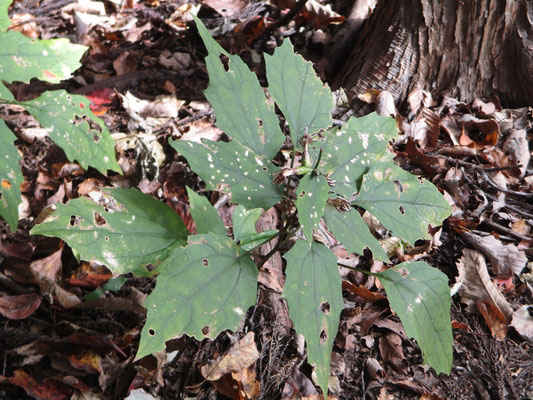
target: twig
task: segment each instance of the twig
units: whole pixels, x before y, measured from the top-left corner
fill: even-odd
[[[516,239],[526,241],[531,240],[531,238],[521,234],[513,231],[510,229],[506,227],[489,220],[483,220],[482,223],[497,231],[504,233]]]
[[[480,186],[475,183],[465,174],[464,177],[465,181],[472,186],[477,189],[483,191],[484,195],[488,198],[493,201],[499,201],[496,197],[490,194],[485,192]],[[504,207],[519,214],[529,218],[529,219],[533,219],[533,214],[531,214],[518,208],[513,206],[506,203],[503,207]]]
[[[289,23],[303,8],[307,1],[308,0],[298,0],[296,4],[292,7],[288,13],[268,26],[266,28],[264,32],[270,32],[274,31],[280,27],[285,25]]]

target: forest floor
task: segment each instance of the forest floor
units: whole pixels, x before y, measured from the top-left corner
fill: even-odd
[[[223,0],[90,2],[21,0],[9,11],[16,28],[31,37],[45,38],[65,37],[90,47],[75,78],[54,87],[37,81],[9,86],[19,100],[32,99],[48,89],[61,87],[90,98],[93,111],[103,119],[115,139],[117,158],[124,173],[104,175],[70,161],[33,118],[19,108],[2,106],[2,117],[18,137],[16,144],[22,155],[24,214],[15,234],[0,220],[0,292],[9,296],[40,292],[29,266],[61,250],[62,267],[54,279],[70,295],[85,299],[73,308],[44,296],[37,310],[25,320],[0,317],[0,398],[5,399],[226,399],[317,399],[322,397],[290,321],[281,292],[284,277],[281,263],[263,274],[259,284],[257,305],[250,309],[239,331],[223,333],[212,341],[183,337],[167,342],[167,350],[133,362],[146,314],[141,303],[155,286],[154,280],[129,276],[112,291],[101,288],[112,277],[109,269],[89,262],[79,263],[70,248],[57,239],[28,234],[42,210],[57,202],[65,202],[106,186],[136,188],[170,205],[192,229],[185,187],[189,186],[216,203],[222,194],[203,190],[203,183],[169,144],[169,139],[222,140],[225,134],[215,127],[215,116],[203,93],[209,81],[204,61],[206,53],[189,14],[195,11],[225,49],[240,56],[264,80],[263,52],[271,53],[284,37],[290,37],[299,53],[315,63],[319,75],[326,77],[330,72],[325,53],[349,11],[348,2],[335,2],[335,13],[312,0],[296,18],[272,31],[264,31],[264,26],[288,11],[266,1]],[[533,117],[531,108],[506,110],[496,100],[466,105],[455,99],[420,100],[407,115],[398,114],[399,137],[392,146],[400,166],[433,182],[444,193],[454,210],[442,227],[431,231],[432,239],[409,246],[394,239],[383,227],[366,218],[374,233],[390,251],[392,263],[422,259],[448,275],[450,286],[463,281],[452,301],[454,360],[450,375],[438,374],[424,364],[416,342],[408,338],[397,316],[390,310],[380,283],[354,271],[342,270],[345,306],[333,350],[329,399],[533,399],[533,308],[527,306],[533,303],[533,171],[529,164]],[[261,356],[249,374],[228,374],[214,382],[202,375],[200,367],[217,359],[250,331],[255,333],[255,344]],[[345,255],[360,267],[376,271],[384,266],[366,253],[360,256]],[[512,315],[503,315],[493,289],[515,311]],[[488,278],[480,284],[466,278],[469,268]],[[232,205],[220,200],[223,220],[231,217]],[[373,107],[376,91],[362,96]],[[347,119],[349,111],[336,110],[338,119]]]

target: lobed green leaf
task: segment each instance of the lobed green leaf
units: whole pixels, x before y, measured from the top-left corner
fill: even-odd
[[[296,198],[295,205],[298,211],[298,216],[301,228],[309,245],[313,239],[312,235],[313,229],[317,228],[321,219],[324,214],[324,210],[328,196],[329,186],[327,180],[323,175],[313,174],[312,173],[303,176],[300,181],[296,191]]]
[[[33,78],[55,83],[71,77],[73,72],[81,66],[79,61],[87,47],[70,43],[67,39],[36,40],[28,38],[21,33],[16,31],[0,32],[0,41],[3,45],[0,49],[0,77],[9,83],[16,81],[28,82]],[[2,24],[7,23],[3,20]]]
[[[272,184],[273,177],[279,169],[263,156],[258,155],[235,140],[228,143],[204,140],[202,145],[191,141],[170,141],[171,146],[184,156],[193,170],[204,180],[208,189],[223,190],[218,184],[223,183],[230,186],[233,201],[242,205],[249,209],[258,208],[267,209],[281,200],[282,188]]]
[[[4,121],[0,119],[0,191],[1,195],[0,200],[0,214],[8,223],[12,232],[16,231],[18,224],[19,216],[18,207],[21,202],[21,193],[20,188],[23,178],[20,168],[20,164],[21,157],[13,143],[17,138],[7,126]]]
[[[302,240],[298,240],[289,252],[284,255],[287,263],[285,287],[283,293],[288,302],[290,317],[294,324],[297,332],[304,335],[306,339],[309,363],[314,364],[318,382],[324,393],[324,398],[327,398],[331,353],[335,337],[337,333],[340,314],[343,308],[342,289],[342,281],[338,272],[337,258],[332,251],[325,246],[317,242],[312,242],[311,245]]]
[[[366,209],[379,219],[381,223],[395,235],[405,240],[412,245],[417,239],[429,238],[428,225],[439,226],[451,213],[451,208],[445,199],[434,185],[413,175],[397,166],[392,162],[376,164],[364,177],[360,193],[353,203]]]
[[[167,205],[134,189],[104,189],[111,199],[103,198],[109,205],[96,204],[88,198],[79,198],[71,200],[66,204],[55,204],[55,211],[40,224],[31,229],[31,233],[62,238],[72,248],[76,250],[84,260],[94,260],[106,265],[116,274],[132,272],[139,273],[139,267],[148,264],[155,264],[166,258],[172,247],[185,244],[188,232],[181,218]],[[118,203],[113,209],[112,203]]]
[[[199,33],[209,53],[205,60],[210,79],[209,85],[204,94],[213,107],[217,118],[216,125],[229,136],[238,141],[259,155],[264,155],[270,160],[276,155],[285,138],[280,128],[279,121],[274,111],[274,105],[268,102],[256,76],[246,65],[239,56],[229,54],[213,39],[204,25],[198,18],[193,16]],[[221,60],[220,54],[229,58],[227,71]]]
[[[425,363],[434,368],[437,373],[450,373],[453,360],[453,339],[451,326],[450,313],[451,301],[447,275],[423,262],[418,261],[411,263],[402,263],[381,273],[375,274],[383,285],[386,291],[390,305],[400,318],[408,336],[417,340],[421,348]]]
[[[351,117],[340,129],[327,132],[325,142],[323,146],[323,153],[320,165],[320,170],[336,182],[333,191],[347,199],[358,192],[363,175],[376,163],[392,159],[391,155],[387,150],[388,142],[396,136],[396,122],[393,118],[380,116],[375,113],[370,114],[359,118]]]
[[[198,234],[205,234],[212,233],[223,237],[226,236],[226,230],[224,224],[217,211],[206,198],[197,194],[187,186],[187,192],[190,205],[190,212],[196,225],[196,230]]]
[[[349,253],[363,254],[364,247],[371,250],[375,259],[382,261],[389,261],[388,256],[381,246],[379,242],[370,232],[367,225],[356,210],[352,208],[347,212],[340,212],[331,206],[327,205],[325,211],[324,218],[328,228],[338,241],[344,245]]]
[[[256,224],[261,214],[262,209],[258,208],[250,210],[245,209],[243,206],[239,205],[234,208],[232,217],[233,221],[233,232],[234,240],[238,242],[245,237],[257,234]]]
[[[82,167],[86,169],[90,166],[105,174],[110,170],[121,173],[121,169],[116,160],[115,155],[114,142],[103,122],[91,112],[89,100],[85,96],[72,95],[63,90],[46,92],[34,100],[21,103],[39,122],[42,126],[48,130],[51,138],[65,151],[68,159],[72,161],[77,160]],[[99,129],[92,128],[87,120],[92,121]]]
[[[201,339],[205,337],[214,338],[225,329],[236,329],[249,307],[255,303],[256,297],[258,271],[249,254],[241,250],[230,238],[209,234],[190,237],[186,248],[174,247],[169,256],[158,269],[160,273],[154,290],[143,303],[148,310],[146,323],[142,330],[139,348],[136,360],[163,349],[167,340],[186,334]]]
[[[299,142],[305,133],[313,134],[332,125],[331,111],[334,106],[332,94],[328,86],[323,84],[314,71],[312,63],[304,60],[300,55],[295,54],[290,40],[286,39],[280,47],[276,48],[272,57],[265,53],[265,58],[267,78],[269,84],[268,89],[288,122],[292,141],[295,147],[299,147]]]

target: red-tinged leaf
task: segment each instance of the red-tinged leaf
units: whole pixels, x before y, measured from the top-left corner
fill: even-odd
[[[85,96],[90,100],[90,108],[93,113],[98,116],[105,114],[113,102],[115,95],[115,91],[111,88],[105,88],[96,90]]]
[[[102,356],[104,356],[112,351],[115,351],[124,357],[128,357],[112,340],[105,336],[91,336],[80,333],[75,333],[71,335],[62,339],[61,338],[61,343],[66,343],[78,345],[82,345],[92,349]]]
[[[409,160],[421,168],[427,176],[431,177],[435,175],[439,166],[439,159],[437,158],[428,156],[420,151],[412,137],[409,137],[406,146],[406,152],[409,158]]]
[[[505,316],[493,305],[487,302],[477,301],[476,304],[478,309],[482,315],[490,329],[493,337],[497,340],[500,341],[504,340],[506,336],[508,327]]]
[[[452,321],[452,328],[455,329],[460,329],[470,333],[472,332],[471,328],[465,323],[461,323],[456,321]]]
[[[94,288],[98,287],[108,281],[112,277],[112,273],[108,268],[103,265],[92,262],[82,262],[80,266],[73,274],[69,279],[69,283],[72,285],[88,288]]]
[[[356,285],[352,283],[347,281],[342,281],[342,288],[349,291],[362,298],[369,301],[373,302],[385,299],[385,297],[379,293],[370,291],[366,286],[362,285]]]
[[[61,245],[61,248],[49,256],[32,262],[30,266],[31,273],[41,289],[41,293],[49,294],[53,293],[59,273],[60,273],[62,266],[61,257],[63,248]]]
[[[36,294],[24,294],[20,295],[8,296],[9,295],[0,296],[0,314],[9,319],[25,319],[31,315],[39,308],[41,301],[41,297]]]
[[[22,370],[14,370],[14,376],[9,378],[0,376],[0,381],[10,383],[24,389],[30,397],[40,400],[66,400],[70,399],[73,393],[72,389],[60,382],[50,379],[39,380],[31,376]]]

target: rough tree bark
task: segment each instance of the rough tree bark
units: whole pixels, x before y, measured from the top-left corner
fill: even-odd
[[[495,94],[505,107],[519,107],[533,104],[533,1],[527,0],[380,0],[358,35],[350,54],[334,75],[332,86],[337,89],[340,85],[353,94],[362,93],[371,88],[390,91],[398,106],[406,106],[406,100],[411,92],[417,88],[431,92],[434,97],[445,95],[469,102],[477,98],[488,100]]]

